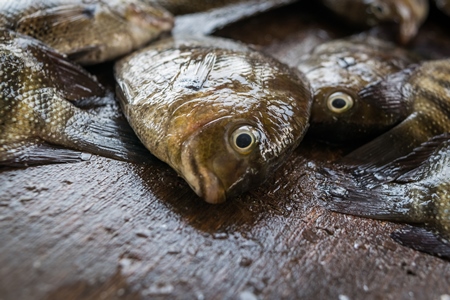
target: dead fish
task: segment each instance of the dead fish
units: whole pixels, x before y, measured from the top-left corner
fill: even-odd
[[[80,152],[58,147],[52,147],[51,144],[125,160],[129,159],[133,153],[149,155],[138,142],[131,129],[127,130],[126,121],[120,123],[107,119],[102,119],[75,106],[78,101],[89,98],[102,97],[105,93],[104,88],[90,75],[80,67],[68,61],[61,55],[38,40],[4,29],[0,29],[0,165],[17,166],[75,161],[83,160]]]
[[[157,3],[166,9],[170,12],[176,15],[190,14],[194,13],[203,12],[213,9],[230,5],[233,4],[250,2],[248,3],[261,2],[286,2],[282,0],[219,0],[209,1],[199,0],[195,1],[191,0],[152,0]]]
[[[19,0],[17,1],[0,1],[0,26],[37,38],[62,53],[69,55],[71,59],[83,64],[93,64],[116,58],[144,45],[151,40],[155,39],[163,32],[169,31],[173,26],[173,16],[161,7],[148,1],[132,0],[115,0],[109,1],[91,0],[87,1],[79,0]]]
[[[209,203],[220,203],[264,181],[274,169],[284,162],[287,156],[300,142],[308,126],[311,102],[311,95],[309,86],[303,75],[274,60],[244,46],[228,40],[210,37],[165,39],[116,62],[115,71],[117,90],[124,113],[143,144],[157,157],[168,164],[182,176],[197,194]]]
[[[367,140],[386,131],[407,117],[411,112],[412,106],[409,101],[399,101],[403,99],[376,98],[367,93],[367,87],[381,80],[387,75],[398,72],[410,65],[419,61],[419,57],[393,44],[372,37],[362,36],[355,36],[324,43],[316,47],[309,53],[302,56],[297,67],[306,75],[311,84],[314,96],[310,122],[312,126],[307,133],[314,137],[329,142],[339,142]]]
[[[348,169],[344,169],[343,173],[327,170],[327,177],[330,181],[330,187],[327,188],[330,199],[326,200],[325,206],[334,211],[371,218],[422,225],[423,228],[417,227],[409,227],[393,234],[394,239],[409,247],[435,255],[450,259],[450,133],[434,137],[422,144],[409,155],[377,168],[363,175],[358,175]]]
[[[371,27],[379,24],[396,22],[399,27],[399,40],[403,45],[410,41],[416,34],[420,26],[425,20],[428,14],[429,5],[427,0],[338,0],[322,0],[323,4],[337,14],[341,16],[348,21],[352,23],[369,26]]]
[[[434,0],[435,3],[438,8],[443,12],[448,15],[450,15],[450,1],[448,0]]]
[[[375,99],[387,99],[401,103],[411,103],[412,107],[411,113],[401,122],[390,130],[344,157],[340,162],[344,164],[359,165],[360,172],[371,172],[371,167],[376,167],[408,154],[416,147],[433,137],[450,131],[450,58],[441,60],[427,61],[420,64],[411,66],[397,73],[392,74],[366,89],[367,97]]]

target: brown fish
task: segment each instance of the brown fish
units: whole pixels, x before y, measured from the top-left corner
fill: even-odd
[[[311,136],[330,142],[338,142],[367,140],[386,131],[407,117],[411,112],[412,106],[410,101],[390,97],[373,97],[368,91],[372,85],[390,74],[395,73],[418,61],[418,57],[394,45],[375,38],[364,36],[353,36],[353,37],[330,41],[317,46],[309,53],[302,56],[297,68],[306,75],[311,84],[314,96],[310,122],[312,127],[308,131]]]
[[[272,59],[229,40],[205,37],[201,38],[182,38],[164,40],[132,54],[116,63],[115,76],[118,84],[117,91],[126,117],[142,142],[155,156],[167,163],[183,177],[197,194],[209,203],[218,203],[245,191],[267,179],[275,168],[279,167],[300,142],[308,126],[311,102],[309,86],[302,74]]]
[[[356,172],[350,168],[344,168],[341,173],[327,169],[327,177],[330,185],[326,188],[330,197],[325,204],[331,210],[354,215],[377,219],[409,223],[421,225],[425,228],[411,227],[398,231],[393,234],[394,239],[409,247],[448,259],[450,259],[450,133],[434,137],[421,145],[408,155],[385,165],[374,169],[370,173],[362,174]]]
[[[381,81],[371,86],[367,91],[367,96],[376,99],[389,99],[396,100],[402,103],[412,103],[412,111],[403,121],[388,131],[367,144],[352,152],[340,161],[345,164],[360,165],[361,171],[371,172],[370,166],[379,166],[410,153],[413,149],[436,135],[442,134],[450,131],[450,59],[423,62],[419,65],[412,66],[400,72],[389,75]]]
[[[324,5],[348,21],[352,23],[369,26],[373,26],[385,23],[397,23],[399,27],[399,40],[403,45],[410,41],[416,34],[420,26],[425,20],[428,14],[429,5],[427,0],[339,0],[321,0]]]
[[[17,0],[17,1],[0,1],[0,26],[34,37],[83,64],[93,64],[113,59],[142,46],[151,40],[155,39],[163,32],[169,31],[173,26],[173,16],[161,7],[148,1],[130,0],[113,0],[109,1],[91,0],[87,1],[79,0]]]
[[[124,160],[141,155],[148,155],[124,121],[120,122],[99,117],[75,106],[79,100],[103,97],[106,91],[95,79],[80,67],[68,61],[61,55],[38,40],[4,29],[0,29],[0,80],[1,84],[0,95],[0,165],[17,166],[74,161],[80,161],[83,157],[80,152],[52,146],[50,144],[93,153]]]

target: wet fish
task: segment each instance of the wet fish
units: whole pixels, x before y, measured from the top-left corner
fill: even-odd
[[[420,26],[425,20],[428,15],[429,5],[427,0],[338,0],[322,0],[323,4],[337,14],[341,16],[348,21],[357,24],[369,26],[373,26],[385,23],[397,23],[399,27],[399,41],[404,44],[410,41],[416,34]]]
[[[276,167],[283,163],[287,156],[300,142],[308,125],[311,102],[311,95],[309,86],[303,75],[270,58],[237,43],[225,39],[206,38],[184,38],[164,40],[132,54],[115,64],[117,90],[123,110],[129,122],[145,146],[157,157],[167,163],[183,177],[197,194],[209,203],[219,203],[264,181]]]
[[[388,101],[399,101],[399,103],[411,103],[412,111],[403,121],[385,133],[349,154],[340,161],[344,164],[359,165],[360,172],[371,172],[371,167],[379,166],[410,153],[413,149],[436,135],[442,134],[450,131],[450,59],[445,59],[424,62],[420,64],[411,66],[402,71],[389,75],[367,89],[367,96],[376,99],[391,99]]]
[[[132,0],[113,0],[109,1],[93,0],[86,1],[80,0],[17,0],[17,1],[0,1],[0,26],[34,37],[63,53],[67,54],[73,59],[82,64],[93,64],[116,58],[144,45],[157,37],[163,32],[169,31],[173,25],[173,16],[158,5],[148,1]]]
[[[421,145],[408,155],[371,171],[373,172],[360,175],[345,167],[342,173],[327,170],[327,177],[330,182],[328,193],[330,197],[325,204],[329,209],[339,212],[377,219],[410,223],[421,225],[422,227],[409,227],[393,234],[394,239],[409,247],[435,255],[450,259],[450,133],[434,137]]]
[[[450,15],[450,1],[448,0],[434,0],[435,3],[438,8],[443,12],[448,15]]]
[[[61,55],[38,40],[4,29],[0,30],[0,165],[17,166],[75,161],[83,160],[83,156],[80,152],[50,145],[56,145],[124,160],[131,159],[133,154],[149,154],[140,144],[124,121],[120,122],[99,117],[75,106],[82,99],[96,99],[104,96],[105,90],[95,79],[80,67],[68,61]]]
[[[386,97],[373,97],[368,87],[381,80],[387,75],[398,72],[410,65],[419,61],[418,57],[392,43],[384,42],[378,39],[361,35],[327,42],[316,47],[309,53],[302,56],[297,67],[301,71],[305,73],[311,84],[314,94],[309,133],[313,137],[330,142],[338,142],[367,140],[388,130],[405,118],[411,113],[412,108],[411,101],[401,101],[404,99],[394,99]]]

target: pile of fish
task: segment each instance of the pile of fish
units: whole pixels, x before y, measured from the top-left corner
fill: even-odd
[[[308,53],[299,53],[299,63],[290,67],[242,43],[217,37],[184,35],[182,30],[172,38],[169,33],[175,23],[173,15],[197,13],[221,7],[266,4],[275,7],[294,1],[284,0],[211,1],[127,0],[100,1],[55,0],[43,1],[19,0],[0,3],[0,165],[11,166],[79,161],[83,159],[82,151],[127,161],[139,161],[152,154],[175,169],[201,198],[210,203],[220,203],[266,181],[299,144],[306,133],[328,143],[362,141],[369,142],[321,171],[325,178],[325,206],[334,211],[373,218],[421,224],[393,234],[394,238],[406,245],[450,259],[450,59],[428,61],[398,45],[363,34],[321,44]],[[397,29],[397,44],[406,45],[411,41],[428,15],[429,2],[425,0],[322,1],[322,5],[351,24],[368,27],[393,23]],[[104,87],[80,65],[90,65],[115,60],[116,96],[131,129],[122,118],[107,118],[85,107],[84,103],[95,103],[108,95]],[[446,14],[450,14],[450,1],[436,1],[435,6]]]

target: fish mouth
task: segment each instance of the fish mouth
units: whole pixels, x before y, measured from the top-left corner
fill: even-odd
[[[181,158],[182,166],[181,175],[195,192],[198,196],[202,198],[207,202],[213,204],[218,204],[226,201],[226,193],[224,185],[217,175],[206,166],[201,166],[189,150],[189,143],[183,143]]]

